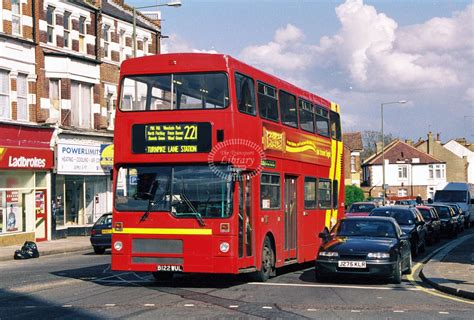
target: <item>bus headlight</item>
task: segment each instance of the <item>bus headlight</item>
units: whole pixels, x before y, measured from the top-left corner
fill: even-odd
[[[121,241],[116,241],[114,244],[114,249],[118,251],[120,251],[123,247],[123,245]]]
[[[227,253],[229,251],[230,247],[230,246],[228,242],[224,242],[220,243],[220,248],[219,248],[222,253]]]

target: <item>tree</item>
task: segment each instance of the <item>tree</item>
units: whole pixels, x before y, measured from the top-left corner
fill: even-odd
[[[364,149],[361,155],[361,159],[362,161],[366,159],[375,153],[377,149],[376,144],[377,142],[381,141],[381,131],[367,130],[361,133],[362,137],[362,141]],[[384,134],[384,143],[386,147],[390,142],[394,140],[394,137],[390,134]]]
[[[345,204],[348,206],[355,202],[363,201],[364,199],[364,193],[362,189],[354,185],[349,185],[351,186],[345,186]]]

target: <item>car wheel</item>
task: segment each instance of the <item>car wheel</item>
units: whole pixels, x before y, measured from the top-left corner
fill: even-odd
[[[254,274],[256,281],[260,282],[264,282],[268,280],[275,272],[275,255],[272,248],[269,238],[265,238],[265,239],[262,251],[262,262],[261,269]]]
[[[105,248],[103,247],[93,247],[95,253],[98,254],[104,254],[105,252]]]
[[[412,273],[413,263],[411,252],[410,254],[409,252],[408,263],[407,267],[404,273],[406,274],[410,274]]]
[[[393,271],[392,280],[394,284],[400,284],[402,279],[402,269],[401,262],[400,258],[397,262],[397,264]]]
[[[152,272],[152,274],[155,280],[160,281],[172,281],[174,276],[174,273],[172,272]]]

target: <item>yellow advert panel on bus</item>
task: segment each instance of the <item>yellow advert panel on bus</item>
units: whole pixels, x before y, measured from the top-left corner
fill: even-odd
[[[211,123],[199,122],[201,123],[168,123],[140,124],[134,125],[132,129],[132,149],[134,153],[144,154],[189,153],[209,152],[211,150],[212,140]]]

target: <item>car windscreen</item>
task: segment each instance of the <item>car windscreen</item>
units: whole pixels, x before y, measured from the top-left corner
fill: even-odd
[[[439,206],[437,206],[433,208],[435,208],[438,214],[441,219],[447,219],[451,217],[451,215],[449,207]]]
[[[230,177],[230,166],[223,165],[215,167],[214,171],[209,165],[195,165],[191,166],[137,166],[121,167],[118,172],[115,196],[115,208],[119,211],[136,211],[140,212],[149,211],[167,211],[177,217],[187,217],[199,215],[205,218],[222,218],[229,217],[232,212],[233,182],[226,177]],[[215,172],[222,173],[221,176]]]
[[[363,212],[369,212],[376,207],[372,204],[352,204],[350,207],[348,212],[352,213]]]
[[[370,216],[377,216],[392,217],[396,220],[399,225],[410,225],[415,223],[415,219],[414,215],[410,210],[406,209],[407,210],[401,209],[389,209],[381,208],[379,209],[375,209],[371,212]]]
[[[391,222],[387,221],[380,220],[374,219],[347,219],[339,221],[333,229],[332,233],[337,236],[355,236],[378,237],[385,237],[396,238],[396,232],[394,226]]]
[[[146,75],[128,76],[123,79],[121,87],[121,102],[119,106],[121,111],[147,111],[205,109],[221,109],[227,107],[229,103],[228,80],[225,73],[189,73],[185,74],[166,74]]]
[[[425,220],[427,220],[431,219],[431,214],[429,209],[422,208],[418,208],[418,209],[422,215]]]
[[[437,202],[457,202],[466,203],[467,201],[467,193],[466,191],[458,190],[439,190],[435,192],[434,201]]]

